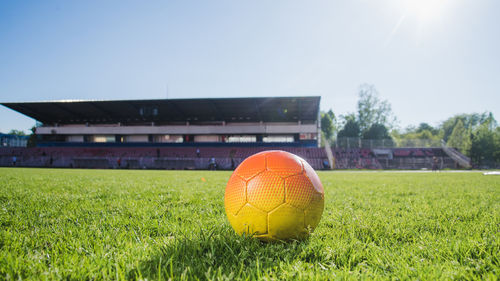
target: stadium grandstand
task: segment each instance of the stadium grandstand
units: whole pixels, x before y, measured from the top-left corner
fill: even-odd
[[[204,99],[93,101],[63,101],[45,102],[3,103],[3,105],[35,119],[42,124],[35,130],[38,137],[38,146],[108,147],[170,146],[178,142],[185,146],[200,146],[205,145],[250,143],[254,146],[274,144],[304,147],[317,147],[319,131],[318,117],[320,97],[278,97],[276,98],[240,98]]]
[[[36,147],[0,147],[0,166],[99,168],[162,169],[233,169],[247,157],[260,151],[278,149],[291,152],[305,159],[316,169],[415,169],[430,168],[439,158],[439,168],[457,168],[457,162],[442,147],[428,148],[403,148],[351,147],[347,148],[322,146],[320,124],[320,96],[299,97],[225,98],[94,101],[57,101],[1,103],[5,106],[37,120],[36,135]]]
[[[220,169],[232,169],[244,159],[255,152],[272,149],[280,149],[289,151],[304,157],[316,168],[321,168],[328,159],[320,145],[319,96],[304,97],[185,99],[94,101],[62,101],[3,103],[5,106],[37,120],[39,124],[36,129],[37,147],[33,148],[4,150],[0,152],[3,166],[10,163],[9,157],[16,155],[17,165],[95,168],[115,168],[119,167],[169,169],[205,169],[214,164]]]

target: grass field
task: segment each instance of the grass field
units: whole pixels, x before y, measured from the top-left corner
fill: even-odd
[[[325,188],[325,210],[319,226],[308,240],[300,242],[266,244],[234,234],[226,218],[223,203],[224,189],[231,172],[180,171],[80,170],[1,168],[0,173],[0,280],[25,279],[89,279],[206,280],[256,280],[409,279],[481,279],[498,280],[500,273],[500,176],[484,176],[480,173],[324,172],[319,173]]]

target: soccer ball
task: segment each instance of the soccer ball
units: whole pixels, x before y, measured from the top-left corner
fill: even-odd
[[[324,207],[324,190],[319,178],[313,168],[303,159],[291,153],[276,150],[260,152],[249,157],[242,162],[233,173],[228,181],[225,193],[225,210],[230,223],[235,231],[241,235],[245,234],[267,241],[301,239],[306,238],[319,223]]]

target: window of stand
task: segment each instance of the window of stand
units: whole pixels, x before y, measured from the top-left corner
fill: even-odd
[[[294,142],[294,136],[292,135],[271,135],[269,136],[264,136],[263,138],[263,142],[276,142],[285,143]]]
[[[226,142],[231,143],[249,143],[256,142],[257,139],[255,135],[234,135],[226,138]]]

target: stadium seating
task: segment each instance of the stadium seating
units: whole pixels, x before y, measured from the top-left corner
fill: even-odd
[[[346,148],[331,148],[334,153],[335,160],[335,164],[337,169],[380,169],[382,168],[379,163],[370,149]]]
[[[8,148],[0,148],[0,166],[13,166],[12,156],[16,156],[16,166],[35,167],[60,167],[93,168],[174,169],[208,169],[211,157],[215,158],[218,168],[227,170],[234,169],[246,158],[261,151],[279,149],[293,153],[303,158],[315,169],[324,169],[323,163],[327,158],[324,148],[303,147],[209,147],[202,147],[65,147]],[[433,157],[437,157],[439,164],[439,168],[457,168],[457,164],[440,148],[397,148],[389,149],[389,154],[377,155],[370,149],[348,148],[332,148],[336,169],[431,169],[433,162]],[[199,155],[196,153],[199,148]]]
[[[434,162],[434,157],[437,157],[438,169],[449,168],[458,168],[457,164],[444,152],[442,148],[392,148],[392,157],[386,157],[378,159],[381,165],[385,169],[432,169]]]
[[[63,167],[86,168],[128,168],[141,169],[145,168],[152,169],[208,169],[211,157],[216,158],[218,169],[233,169],[247,157],[261,151],[279,149],[293,153],[305,159],[316,169],[322,169],[326,154],[323,148],[281,147],[282,148],[273,147],[157,147],[82,147],[39,147],[35,148],[0,148],[0,166],[13,166],[12,157],[16,156],[16,166],[35,167]]]
[[[384,153],[379,155],[375,154],[372,150],[368,149],[350,148],[332,148],[335,158],[336,169],[431,169],[434,162],[434,157],[437,158],[439,169],[448,168],[458,168],[457,163],[444,152],[442,148],[400,148],[384,149]]]

